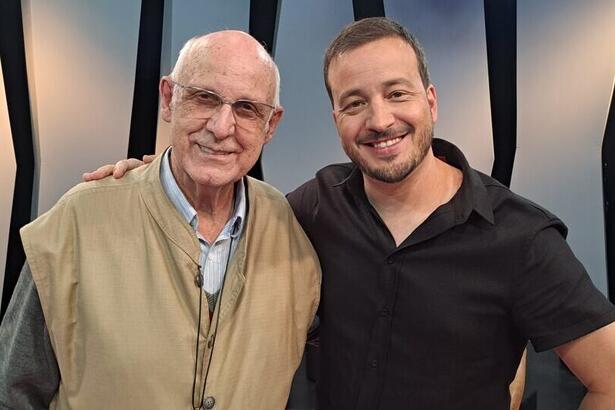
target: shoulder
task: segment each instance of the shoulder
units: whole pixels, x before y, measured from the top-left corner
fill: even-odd
[[[247,176],[246,181],[249,209],[248,224],[248,232],[262,232],[266,231],[272,233],[269,237],[275,241],[290,240],[300,249],[307,249],[313,254],[313,249],[300,224],[288,202],[284,195],[274,187],[262,181]],[[264,241],[261,237],[258,242],[262,244],[271,242]]]
[[[527,234],[532,235],[546,228],[555,228],[561,235],[565,237],[567,233],[567,227],[558,217],[544,207],[525,197],[514,192],[510,189],[493,178],[478,171],[475,171],[479,176],[484,186],[493,211],[496,224],[505,224],[525,230]]]
[[[316,174],[314,179],[324,186],[330,188],[338,185],[346,181],[353,171],[357,169],[356,165],[350,162],[346,163],[338,163],[329,165],[320,169]]]
[[[116,179],[109,177],[96,181],[80,183],[67,191],[53,207],[22,229],[22,233],[38,227],[39,230],[46,230],[68,226],[81,220],[98,221],[116,219],[122,215],[130,213],[141,196],[139,188],[155,181],[147,177],[145,170],[137,169],[127,174],[122,179]],[[151,169],[149,174],[153,173]]]
[[[245,181],[246,181],[248,196],[248,204],[260,213],[285,213],[292,214],[292,211],[286,198],[278,189],[267,183],[248,176]]]
[[[318,204],[320,195],[332,190],[337,186],[345,181],[356,167],[351,163],[339,163],[326,166],[318,171],[314,177],[298,187],[287,195],[288,200],[294,211],[298,214],[309,210],[313,210]]]
[[[131,192],[143,184],[154,182],[155,179],[149,178],[153,174],[157,175],[158,171],[153,170],[151,165],[150,167],[141,167],[127,173],[122,178],[116,179],[111,176],[95,181],[80,183],[68,190],[60,199],[57,204],[70,203],[74,204],[91,198],[99,198],[107,196],[113,196],[120,195],[124,192]]]
[[[275,203],[287,203],[284,196],[278,189],[271,185],[267,183],[257,179],[247,176],[245,180],[246,181],[248,194],[251,201],[258,200],[271,201]]]

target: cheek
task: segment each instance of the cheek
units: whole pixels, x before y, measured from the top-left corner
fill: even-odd
[[[414,121],[421,121],[432,120],[432,114],[429,106],[427,104],[419,106],[415,106],[410,109],[407,114],[408,118]]]
[[[172,123],[172,129],[173,135],[175,135],[177,140],[186,139],[188,135],[205,129],[206,125],[206,121],[198,120],[186,120],[178,119]]]
[[[266,135],[264,132],[252,133],[245,132],[240,132],[235,134],[235,139],[242,149],[244,153],[253,153],[254,151],[259,152],[261,147],[263,146],[266,139]]]
[[[356,137],[360,131],[361,127],[358,121],[346,120],[342,120],[337,122],[337,127],[338,135],[342,142],[348,143],[353,141]]]
[[[170,137],[170,142],[175,149],[182,152],[186,152],[189,151],[192,144],[191,141],[192,140],[191,135],[197,133],[201,131],[203,127],[202,126],[196,127],[194,126],[188,127],[184,125],[177,125],[171,130]]]

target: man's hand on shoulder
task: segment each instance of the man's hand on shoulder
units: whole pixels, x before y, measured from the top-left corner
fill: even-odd
[[[135,158],[124,159],[119,161],[114,164],[110,164],[104,165],[93,171],[82,174],[82,180],[85,182],[98,180],[106,177],[110,175],[117,179],[122,178],[126,172],[143,165],[148,164],[154,160],[155,155],[144,155],[142,161]]]

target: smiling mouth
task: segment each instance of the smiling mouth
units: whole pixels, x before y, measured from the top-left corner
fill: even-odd
[[[220,150],[216,150],[199,144],[195,144],[198,146],[201,152],[211,155],[230,155],[232,152]]]
[[[368,145],[374,148],[379,149],[386,148],[394,145],[400,142],[405,136],[405,135],[389,139],[365,143]]]

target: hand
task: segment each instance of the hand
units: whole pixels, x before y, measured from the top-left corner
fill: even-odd
[[[82,175],[82,180],[85,182],[97,180],[104,178],[110,175],[117,179],[123,177],[125,173],[133,169],[149,163],[153,161],[156,155],[143,155],[143,161],[133,158],[121,160],[114,164],[110,164],[104,165],[91,172],[87,172]]]

